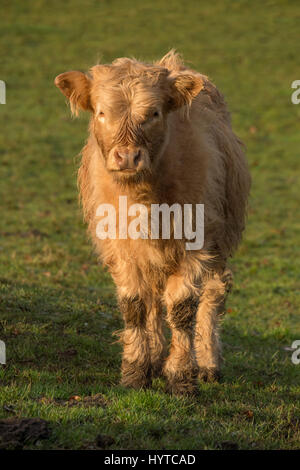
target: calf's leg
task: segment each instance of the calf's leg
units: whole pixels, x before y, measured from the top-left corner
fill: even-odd
[[[121,374],[122,372],[121,384],[128,387],[132,387],[137,389],[149,387],[151,383],[150,367],[151,365],[149,344],[146,329],[146,306],[144,302],[139,296],[131,297],[125,296],[119,299],[120,309],[123,315],[125,327],[121,337],[123,345],[123,352]]]
[[[147,314],[146,325],[147,334],[149,343],[150,357],[151,369],[151,373],[152,377],[157,377],[161,375],[165,353],[165,340],[163,332],[163,313],[161,304],[158,300],[157,302],[153,302],[150,310]]]
[[[169,355],[164,366],[164,373],[168,382],[168,391],[175,394],[192,394],[195,392],[198,369],[193,347],[193,330],[198,300],[191,291],[185,286],[183,277],[174,275],[169,278],[166,289],[165,297],[167,308],[167,318],[172,334],[171,345]]]
[[[197,311],[196,318],[194,341],[194,346],[196,358],[199,369],[199,379],[210,382],[219,380],[220,376],[221,352],[221,345],[219,337],[218,326],[220,314],[224,312],[226,296],[231,287],[232,275],[230,270],[225,270],[221,276],[217,273],[203,283],[202,293]]]

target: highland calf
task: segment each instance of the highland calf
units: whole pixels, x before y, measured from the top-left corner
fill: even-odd
[[[63,73],[56,78],[55,83],[69,100],[73,113],[81,109],[91,111],[90,132],[83,154],[78,176],[80,193],[85,219],[98,254],[110,271],[116,285],[118,298],[125,325],[121,338],[123,344],[122,385],[138,388],[150,386],[152,377],[164,374],[167,380],[168,390],[173,393],[187,394],[194,393],[198,378],[209,381],[217,379],[220,371],[221,349],[218,331],[218,324],[231,283],[231,273],[226,264],[239,242],[243,231],[250,180],[242,144],[232,131],[229,114],[222,96],[207,77],[185,67],[179,55],[171,51],[157,63],[149,64],[126,58],[117,59],[111,65],[96,65],[86,74],[75,71]],[[170,239],[131,238],[99,239],[96,234],[97,208],[102,204],[112,204],[118,212],[119,196],[127,196],[128,204],[143,203],[148,209],[153,204],[193,204],[204,204],[204,246],[199,250],[187,250],[184,237],[178,240],[171,232]],[[172,335],[170,350],[166,358],[163,325],[164,310]]]

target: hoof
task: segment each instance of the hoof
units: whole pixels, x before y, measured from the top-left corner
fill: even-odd
[[[162,376],[163,376],[163,361],[159,361],[159,362],[152,364],[151,365],[151,374],[152,378],[158,378]]]
[[[190,370],[171,375],[166,372],[167,381],[167,385],[166,389],[167,393],[174,395],[181,396],[193,396],[197,395],[197,379],[198,369],[192,369]]]
[[[149,368],[145,367],[146,368],[141,368],[141,366],[134,363],[129,363],[124,361],[122,365],[122,376],[120,384],[125,387],[137,389],[145,389],[151,387],[151,381]]]
[[[203,367],[201,367],[198,374],[198,378],[203,382],[211,383],[218,382],[219,382],[221,378],[221,374],[219,370],[215,368]]]
[[[168,383],[166,388],[166,392],[172,395],[179,396],[183,396],[194,397],[198,394],[197,385],[193,383],[184,382],[180,381],[174,381]]]

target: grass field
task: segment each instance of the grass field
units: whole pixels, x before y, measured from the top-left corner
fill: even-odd
[[[291,82],[300,78],[299,59],[299,36],[300,4],[295,1],[195,1],[111,0],[33,1],[23,2],[2,0],[0,23],[1,66],[0,77],[7,85],[7,105],[0,105],[0,196],[1,200],[0,241],[0,338],[7,346],[7,365],[0,367],[0,417],[39,417],[51,422],[51,437],[26,447],[44,449],[73,449],[96,448],[95,439],[98,434],[111,436],[111,449],[294,449],[300,447],[300,365],[292,365],[290,347],[293,341],[300,338],[299,191],[300,106],[291,104]],[[253,180],[247,229],[241,246],[231,264],[235,275],[235,287],[229,299],[223,326],[224,359],[222,383],[199,385],[199,397],[191,399],[172,397],[164,393],[164,381],[156,380],[151,391],[130,391],[119,386],[120,348],[111,333],[123,327],[110,277],[98,264],[87,237],[77,200],[76,177],[78,155],[87,135],[88,116],[73,120],[62,96],[52,84],[57,73],[72,69],[85,70],[99,59],[106,63],[119,56],[132,56],[149,60],[159,58],[172,47],[176,47],[193,66],[210,77],[224,93],[232,111],[234,128],[245,143]]]

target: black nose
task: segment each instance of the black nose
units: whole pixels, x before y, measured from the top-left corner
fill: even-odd
[[[139,149],[130,150],[126,149],[119,149],[115,151],[115,159],[117,164],[121,171],[122,170],[130,169],[134,170],[137,169],[139,163],[141,159],[141,150]]]

